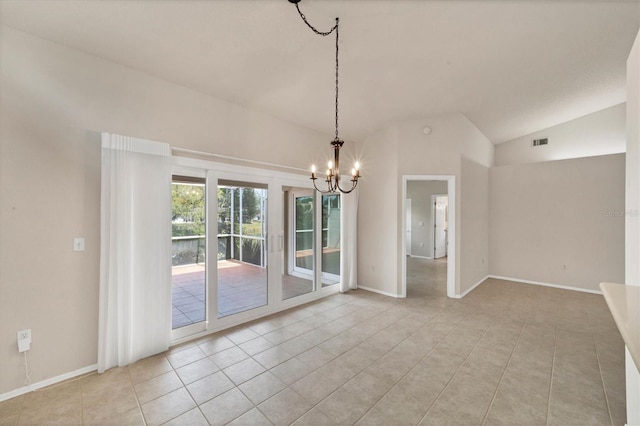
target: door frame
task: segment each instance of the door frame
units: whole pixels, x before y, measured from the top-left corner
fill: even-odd
[[[456,220],[456,182],[455,175],[402,175],[402,223],[401,266],[401,293],[400,297],[406,298],[407,292],[407,263],[406,246],[404,242],[407,227],[405,211],[406,207],[407,189],[407,185],[408,181],[447,181],[447,194],[449,197],[449,206],[447,218],[449,229],[448,236],[447,283],[447,296],[450,298],[460,298],[456,293]]]

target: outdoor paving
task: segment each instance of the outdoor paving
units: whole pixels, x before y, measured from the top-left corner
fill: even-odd
[[[226,316],[263,306],[267,304],[267,269],[253,265],[230,260],[218,261],[218,311],[221,318]],[[201,265],[186,265],[173,267],[172,276],[172,328],[175,329],[205,320],[205,267]],[[312,281],[284,274],[283,279],[283,298],[286,299],[307,293],[312,291]]]

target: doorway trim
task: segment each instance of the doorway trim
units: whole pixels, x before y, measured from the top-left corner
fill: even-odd
[[[447,181],[447,194],[449,197],[449,206],[447,218],[449,231],[447,236],[448,240],[447,277],[447,296],[450,298],[457,298],[455,289],[456,277],[456,224],[455,220],[456,216],[456,192],[455,175],[402,175],[402,220],[401,281],[401,297],[406,299],[407,291],[407,257],[405,241],[407,229],[406,216],[404,213],[406,210],[407,186],[408,181]]]

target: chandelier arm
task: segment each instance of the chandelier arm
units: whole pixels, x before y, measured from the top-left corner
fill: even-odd
[[[326,191],[320,190],[316,185],[315,179],[312,178],[313,184],[315,189],[322,194],[329,194],[333,192],[330,189]]]
[[[338,181],[336,181],[336,187],[341,193],[346,194],[351,193],[357,186],[358,181],[356,180],[351,180],[352,184],[352,188],[349,190],[345,190],[341,188]]]

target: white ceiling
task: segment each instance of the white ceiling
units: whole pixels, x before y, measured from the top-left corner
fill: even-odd
[[[323,31],[329,29],[340,16],[340,137],[356,140],[395,120],[424,118],[427,125],[428,117],[461,111],[494,143],[500,143],[625,101],[626,59],[640,24],[640,1],[536,1],[302,0],[300,7],[311,23]],[[301,20],[294,6],[286,0],[135,1],[131,0],[90,1],[86,0],[0,0],[0,23],[81,50],[220,98],[250,107],[327,134],[333,134],[335,38],[315,35]]]

